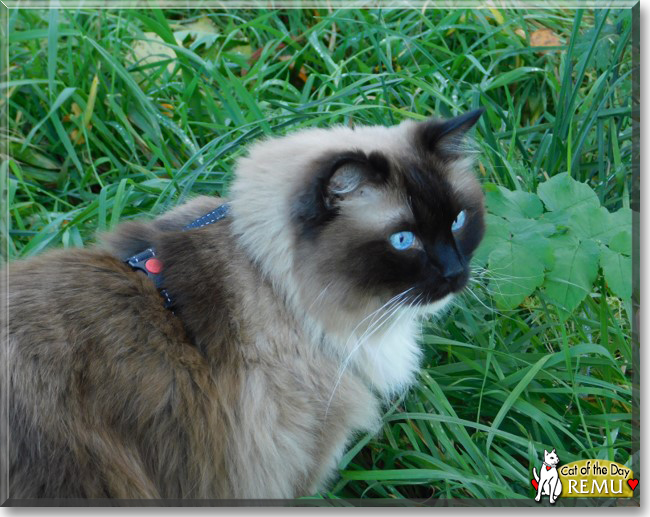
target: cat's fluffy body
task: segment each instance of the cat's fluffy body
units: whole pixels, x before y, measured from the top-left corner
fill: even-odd
[[[9,498],[53,497],[178,498],[288,498],[309,494],[325,486],[353,433],[378,429],[381,401],[412,384],[421,356],[416,342],[420,315],[440,311],[460,285],[419,305],[427,293],[408,299],[402,283],[380,288],[366,278],[357,284],[340,272],[362,268],[339,240],[343,228],[350,244],[385,230],[387,224],[415,218],[412,197],[352,174],[354,194],[314,191],[323,207],[314,210],[306,194],[323,157],[349,150],[359,156],[380,152],[390,164],[410,159],[422,125],[409,122],[390,128],[311,130],[254,145],[238,165],[230,199],[232,216],[204,228],[181,233],[180,228],[224,202],[216,198],[199,197],[151,222],[126,223],[99,248],[56,251],[9,265],[9,284],[0,292],[9,305],[0,322],[8,330],[3,351],[8,373],[9,455]],[[478,233],[482,233],[482,196],[465,157],[433,153],[429,162],[448,189],[445,195],[469,198]],[[125,265],[123,259],[152,245],[165,264],[165,283],[176,302],[175,314],[165,308],[152,281]],[[372,274],[384,275],[382,268],[369,266]],[[481,235],[465,246],[471,253]]]

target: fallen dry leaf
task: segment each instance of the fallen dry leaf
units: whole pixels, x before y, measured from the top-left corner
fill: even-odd
[[[71,140],[74,145],[83,145],[85,142],[85,138],[84,134],[77,129],[76,128],[71,131],[70,135],[69,135]],[[89,132],[92,128],[92,125],[89,124],[87,128]]]
[[[150,32],[145,32],[144,36],[147,40],[139,40],[134,43],[131,55],[127,55],[127,61],[131,63],[137,63],[141,65],[145,65],[154,63],[165,60],[171,59],[167,66],[167,71],[172,72],[175,65],[173,61],[176,57],[175,51],[165,45],[163,40],[156,33]]]
[[[530,41],[530,45],[534,47],[551,47],[560,46],[561,42],[558,36],[550,29],[546,28],[542,29],[538,29],[531,34]],[[536,53],[540,54],[544,54],[548,51],[540,50]]]
[[[499,10],[494,8],[488,8],[489,10],[492,14],[494,19],[498,25],[502,25],[505,21],[503,16]]]
[[[203,45],[207,48],[213,45],[219,37],[219,29],[213,21],[205,16],[193,22],[180,25],[180,29],[173,33],[175,38],[181,46],[183,42],[189,35],[194,41],[190,46],[191,49],[195,49]]]
[[[168,103],[161,103],[160,106],[164,109],[162,112],[163,115],[169,118],[173,118],[174,116],[173,114],[174,106]]]
[[[307,74],[306,70],[304,66],[301,66],[301,67],[298,74],[298,77],[304,84],[307,80]],[[279,60],[284,62],[289,60],[292,58],[289,56],[279,56]],[[294,64],[290,62],[289,66],[290,70],[294,70]]]

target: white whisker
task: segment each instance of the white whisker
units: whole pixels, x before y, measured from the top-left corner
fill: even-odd
[[[369,376],[374,388],[375,385],[373,380],[374,376],[374,372],[376,367],[377,361],[377,357],[382,349],[383,343],[382,341],[376,348],[376,349],[372,359],[373,371],[373,375]],[[387,330],[388,335],[392,329],[409,313],[405,310],[398,313],[397,317]],[[399,308],[402,308],[409,302],[403,301]]]
[[[317,297],[313,300],[306,312],[308,313],[306,314],[310,314],[312,308],[324,295],[334,282],[335,281],[330,281]]]
[[[356,331],[362,324],[370,318],[374,318],[381,310],[386,308],[385,312],[382,313],[377,320],[372,320],[368,327],[357,340],[356,344],[341,364],[338,376],[327,403],[325,414],[325,419],[327,419],[329,409],[335,393],[339,385],[353,355],[383,324],[401,307],[401,299],[414,288],[410,288],[395,296],[379,308],[364,318],[353,330],[345,345],[344,350],[347,349],[350,342],[353,338]]]

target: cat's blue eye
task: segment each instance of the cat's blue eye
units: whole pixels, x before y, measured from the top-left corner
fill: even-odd
[[[406,231],[402,231],[391,235],[389,238],[391,245],[396,249],[402,251],[411,248],[415,244],[416,240],[415,236],[412,232]]]
[[[462,210],[457,216],[455,220],[453,222],[451,228],[452,232],[455,232],[461,229],[464,225],[466,221],[466,214],[465,210]]]

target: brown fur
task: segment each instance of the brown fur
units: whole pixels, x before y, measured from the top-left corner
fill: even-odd
[[[325,485],[350,439],[359,431],[377,429],[380,401],[412,383],[419,359],[414,322],[419,314],[440,311],[453,293],[448,290],[424,307],[402,306],[377,327],[372,317],[395,292],[375,285],[356,285],[354,276],[365,268],[364,255],[351,255],[349,249],[368,238],[381,243],[401,220],[415,224],[409,196],[401,191],[399,166],[389,189],[355,176],[355,168],[343,170],[333,189],[341,213],[319,236],[302,238],[290,215],[300,185],[309,185],[317,159],[347,145],[357,152],[385,151],[392,163],[417,154],[421,170],[435,169],[433,180],[470,200],[460,203],[472,211],[477,233],[482,233],[482,199],[473,178],[467,175],[468,162],[427,157],[409,147],[417,126],[409,123],[393,128],[319,130],[257,145],[239,166],[231,200],[233,215],[213,225],[185,232],[179,229],[224,201],[202,196],[153,221],[126,223],[106,239],[105,247],[56,251],[8,265],[8,280],[0,291],[9,308],[0,314],[5,369],[2,376],[9,423],[8,450],[2,447],[2,464],[9,464],[9,497],[156,498],[287,498],[311,494]],[[170,312],[150,279],[127,266],[122,260],[152,245],[165,264],[165,283],[177,304]]]
[[[129,225],[124,230],[148,229],[162,255],[171,257],[166,263],[167,283],[179,297],[179,305],[196,308],[174,315],[163,307],[162,299],[150,280],[101,249],[58,251],[10,265],[8,362],[10,386],[10,498],[57,497],[175,498],[180,497],[291,497],[312,493],[331,464],[330,456],[348,437],[348,428],[360,414],[373,413],[375,401],[358,379],[346,378],[330,408],[327,423],[323,421],[329,390],[321,383],[334,382],[338,365],[316,350],[305,350],[299,326],[275,299],[270,285],[232,243],[227,220],[211,227],[186,233],[156,233],[151,226]],[[202,197],[198,204],[215,208],[220,201]],[[287,474],[297,452],[303,462]],[[122,244],[129,249],[128,235]],[[212,268],[222,272],[215,277]]]

